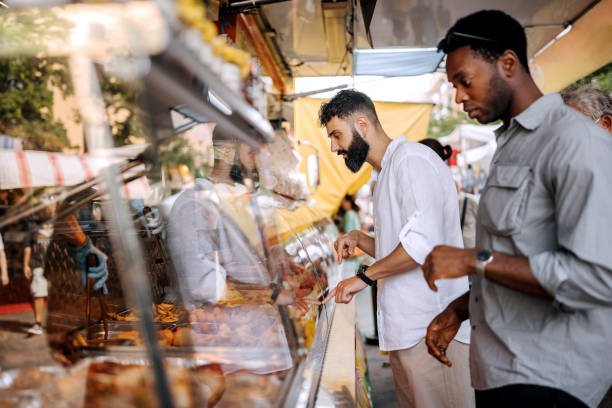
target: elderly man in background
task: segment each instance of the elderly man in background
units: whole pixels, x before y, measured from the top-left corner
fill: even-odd
[[[564,91],[561,95],[564,101],[567,105],[583,114],[592,120],[597,124],[612,134],[612,98],[610,93],[597,89],[589,84]]]

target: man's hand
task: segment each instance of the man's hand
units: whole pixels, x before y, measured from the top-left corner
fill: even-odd
[[[354,255],[355,250],[358,246],[359,242],[359,235],[362,232],[358,230],[353,230],[339,238],[334,242],[334,254],[336,259],[338,263],[342,263],[342,259],[347,259]]]
[[[295,292],[291,290],[284,289],[280,291],[280,292],[275,302],[280,305],[293,305],[302,316],[307,313],[309,309],[310,304],[315,304],[310,302],[305,299],[300,299],[297,297]]]
[[[322,304],[327,303],[334,296],[336,303],[349,303],[352,299],[355,294],[367,287],[367,284],[358,277],[355,276],[339,282],[337,286],[332,290],[322,302]]]
[[[434,318],[427,328],[426,339],[426,344],[428,348],[428,352],[434,357],[444,364],[450,367],[452,366],[452,362],[447,358],[446,353],[448,346],[458,332],[462,322],[453,307],[449,306],[445,310]]]
[[[433,291],[437,291],[435,281],[439,279],[446,279],[457,278],[472,274],[474,270],[476,249],[465,249],[446,246],[436,246],[427,257],[422,267],[426,282]]]
[[[24,265],[24,275],[28,280],[32,278],[32,274],[31,267],[28,265]]]
[[[81,247],[77,248],[71,247],[70,249],[81,275],[82,285],[86,286],[88,277],[94,279],[95,283],[93,287],[93,291],[101,289],[104,294],[109,293],[105,284],[108,277],[107,260],[107,256],[92,244],[88,237],[86,243]],[[96,259],[96,266],[87,266],[87,259],[90,254],[94,255]]]
[[[1,277],[2,285],[3,286],[7,286],[9,283],[9,279],[8,275],[7,275],[3,273]]]

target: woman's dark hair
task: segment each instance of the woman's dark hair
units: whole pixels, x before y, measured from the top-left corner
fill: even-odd
[[[351,204],[351,209],[352,209],[357,212],[361,211],[360,210],[360,208],[356,203],[354,199],[354,196],[350,195],[346,194],[348,195],[345,195],[344,200],[346,200],[350,202]]]
[[[468,46],[488,62],[494,62],[507,50],[514,51],[525,70],[529,73],[527,53],[527,41],[524,29],[518,21],[509,15],[499,10],[482,10],[466,16],[458,20],[448,31],[446,35],[438,44],[438,49],[448,54],[464,46]]]
[[[434,150],[434,152],[438,154],[443,161],[448,160],[452,155],[452,147],[449,145],[442,146],[442,145],[438,140],[430,138],[425,138],[427,139],[420,140],[419,143],[423,144]]]

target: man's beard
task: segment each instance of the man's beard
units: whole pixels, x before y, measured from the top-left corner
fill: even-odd
[[[488,114],[480,119],[479,122],[484,124],[496,121],[505,117],[509,108],[512,103],[512,92],[510,86],[504,81],[499,72],[495,69],[493,74],[489,82],[489,97],[487,103],[486,103]]]
[[[353,138],[349,146],[348,150],[340,150],[336,153],[339,155],[346,154],[347,156],[345,160],[346,166],[354,173],[358,172],[362,166],[366,159],[369,151],[370,146],[361,136],[353,126],[352,134],[353,132]]]

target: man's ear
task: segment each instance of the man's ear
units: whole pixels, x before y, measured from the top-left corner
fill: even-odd
[[[497,62],[500,72],[505,78],[510,79],[516,75],[520,68],[520,62],[515,52],[511,50],[507,50],[498,58]]]
[[[370,125],[368,118],[364,115],[357,115],[355,119],[355,127],[365,139],[366,136]]]
[[[612,115],[605,114],[607,115],[604,115],[600,118],[598,123],[605,129],[609,132],[612,133]]]

